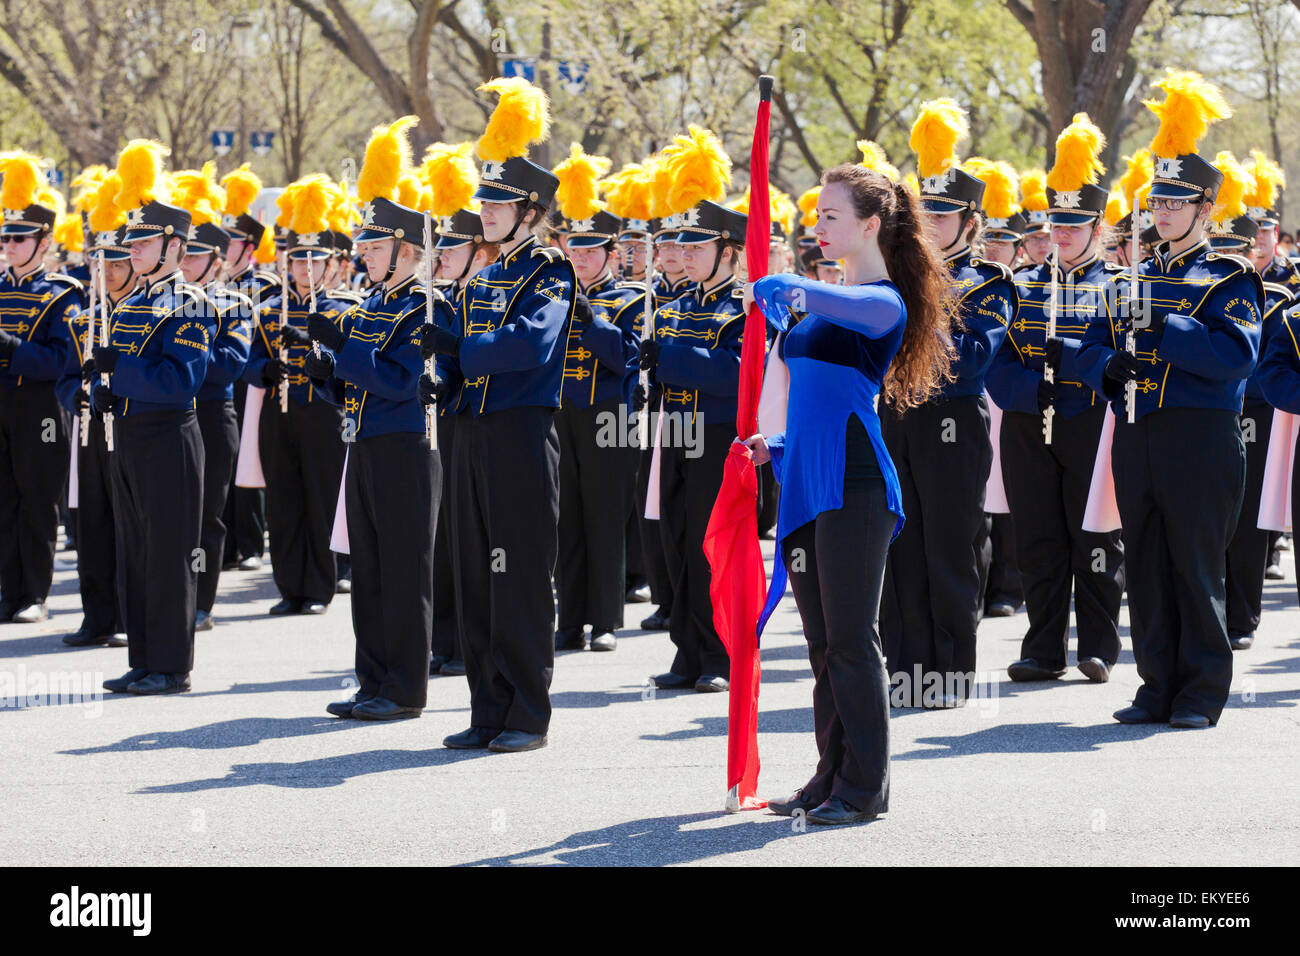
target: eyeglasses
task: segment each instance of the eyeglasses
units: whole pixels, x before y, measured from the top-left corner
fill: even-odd
[[[1189,199],[1170,199],[1150,198],[1148,201],[1148,208],[1154,211],[1158,211],[1162,209],[1175,212],[1180,210],[1193,201]]]
[[[33,237],[26,235],[0,235],[0,245],[12,243],[16,244],[27,241]]]

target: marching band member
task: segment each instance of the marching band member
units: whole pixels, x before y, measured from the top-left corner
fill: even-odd
[[[1276,410],[1300,416],[1300,299],[1276,309],[1268,318],[1277,322],[1277,326],[1272,333],[1258,363],[1256,378],[1266,401]],[[1293,457],[1289,495],[1292,516],[1300,514],[1300,468],[1296,468]],[[1300,576],[1297,580],[1297,595],[1300,596]],[[1295,455],[1300,458],[1300,449]]]
[[[1196,142],[1212,122],[1232,112],[1218,90],[1195,73],[1173,71],[1157,85],[1167,93],[1164,103],[1147,103],[1161,118],[1154,142],[1155,174],[1148,201],[1161,239],[1154,255],[1138,264],[1139,304],[1130,304],[1127,276],[1117,276],[1104,298],[1109,320],[1090,323],[1076,358],[1079,375],[1098,393],[1109,398],[1116,413],[1112,468],[1123,532],[1133,649],[1141,684],[1132,705],[1114,714],[1121,723],[1166,722],[1175,727],[1200,728],[1216,723],[1228,696],[1232,672],[1232,652],[1225,621],[1225,556],[1242,501],[1246,457],[1239,420],[1246,379],[1254,367],[1258,350],[1261,294],[1260,278],[1245,260],[1209,251],[1204,232],[1223,175],[1195,152]],[[1127,422],[1125,385],[1134,381],[1135,424]],[[1136,331],[1136,355],[1123,349],[1128,330]]]
[[[1246,452],[1246,474],[1241,511],[1226,554],[1226,625],[1232,650],[1250,649],[1262,615],[1263,586],[1272,548],[1272,532],[1258,528],[1258,520],[1274,412],[1265,397],[1260,384],[1260,366],[1247,378],[1240,420]],[[1235,255],[1251,262],[1261,278],[1269,263],[1251,255],[1260,229],[1258,224],[1246,214],[1245,195],[1252,182],[1250,175],[1227,151],[1218,153],[1214,165],[1224,177],[1211,218],[1209,245],[1214,252]],[[1293,297],[1285,286],[1264,281],[1259,353],[1263,357]]]
[[[1280,167],[1259,150],[1252,150],[1252,162],[1248,170],[1252,187],[1244,198],[1247,209],[1246,213],[1259,227],[1251,257],[1264,282],[1284,286],[1293,296],[1300,295],[1300,271],[1291,260],[1280,252],[1278,242],[1280,218],[1275,206],[1285,186],[1285,177]]]
[[[961,328],[952,330],[957,359],[938,395],[907,409],[888,409],[881,417],[886,447],[897,465],[907,523],[891,546],[884,587],[880,626],[892,679],[901,683],[900,700],[912,706],[951,707],[963,705],[975,667],[975,633],[983,607],[984,494],[992,462],[989,412],[983,395],[985,374],[1016,314],[1017,298],[1009,268],[974,257],[970,246],[978,231],[984,182],[958,167],[952,147],[967,130],[964,110],[949,99],[923,104],[909,141],[917,154],[926,231],[946,262],[958,300]]]
[[[1048,221],[1048,199],[1046,191],[1046,173],[1043,169],[1033,168],[1020,172],[1020,184],[1022,195],[1021,204],[1026,223],[1021,246],[1022,260],[1014,269],[1041,265],[1047,258],[1051,250],[1050,227]]]
[[[428,316],[429,296],[436,302],[440,294],[417,283],[424,248],[426,215],[391,199],[410,164],[406,130],[417,121],[410,115],[373,131],[358,180],[358,195],[367,205],[361,230],[354,238],[374,286],[364,301],[338,318],[317,310],[306,320],[310,345],[302,366],[321,397],[344,408],[344,439],[350,441],[344,489],[352,574],[351,599],[359,689],[352,699],[327,706],[333,716],[369,720],[419,718],[426,704],[433,614],[433,545],[440,501],[441,465],[438,451],[432,447],[418,385],[424,369],[421,330]],[[315,262],[300,255],[313,245],[295,229],[289,236],[289,248],[300,253],[299,276]],[[295,210],[294,227],[309,225],[302,203],[311,199],[306,193]],[[339,482],[335,471],[328,512],[332,516]],[[328,547],[329,524],[326,516],[324,537]]]
[[[23,152],[0,157],[0,201],[4,219],[0,237],[7,266],[0,278],[0,529],[0,622],[33,623],[48,619],[46,602],[53,578],[60,499],[68,477],[70,458],[67,416],[60,405],[54,388],[74,348],[72,322],[83,307],[82,288],[74,278],[45,271],[43,261],[50,247],[57,214],[53,197],[41,194],[44,177],[39,158]]]
[[[1012,681],[1055,680],[1066,674],[1072,596],[1073,592],[1080,671],[1092,682],[1105,683],[1120,654],[1118,619],[1124,586],[1123,549],[1118,532],[1103,534],[1084,531],[1082,525],[1106,408],[1104,402],[1081,380],[1075,361],[1081,337],[1100,307],[1099,295],[1110,278],[1121,271],[1101,259],[1108,192],[1095,184],[1103,170],[1099,158],[1105,142],[1101,131],[1081,112],[1056,140],[1056,163],[1047,176],[1050,236],[1059,258],[1016,273],[1020,310],[993,362],[987,378],[990,394],[1004,411],[1000,436],[1003,473],[1022,572],[1029,626],[1021,645],[1021,657],[1007,668]],[[1052,408],[1050,442],[1045,435],[1044,413]],[[1045,363],[1053,366],[1053,381],[1044,376]],[[1054,338],[1048,328],[1051,316],[1056,320]]]
[[[658,688],[719,692],[729,689],[729,657],[715,629],[710,591],[711,570],[702,550],[705,530],[722,481],[723,464],[734,434],[744,316],[742,308],[743,288],[735,274],[744,244],[747,216],[703,196],[722,197],[731,163],[713,133],[693,125],[688,136],[679,136],[668,162],[675,180],[670,205],[688,208],[679,219],[683,266],[694,287],[654,315],[654,337],[641,345],[641,365],[663,389],[660,455],[659,525],[673,590],[669,635],[677,650],[669,670],[652,678]]]
[[[76,513],[78,547],[77,569],[83,616],[80,629],[62,638],[70,646],[128,646],[118,594],[116,542],[111,466],[104,420],[93,412],[88,415],[88,442],[78,449],[77,462],[79,504]],[[61,400],[72,413],[80,415],[82,406],[90,405],[92,351],[100,342],[101,322],[137,287],[129,248],[124,242],[126,216],[114,201],[122,183],[114,170],[97,183],[89,211],[87,251],[95,287],[94,338],[77,350],[78,361],[71,358],[59,386]],[[100,288],[106,301],[100,300]]]
[[[485,240],[501,245],[500,257],[470,280],[461,299],[457,334],[425,328],[425,352],[446,356],[442,363],[461,379],[461,406],[452,466],[452,540],[462,637],[471,696],[471,727],[444,740],[449,748],[520,752],[546,746],[551,714],[549,691],[554,662],[554,607],[552,581],[557,552],[559,442],[554,421],[562,389],[566,336],[573,314],[576,281],[572,267],[559,250],[543,246],[532,232],[542,223],[559,182],[553,174],[525,157],[529,143],[543,140],[549,127],[549,108],[543,92],[520,78],[494,79],[482,87],[501,96],[476,151],[485,162],[476,192]]]
[[[210,162],[201,172],[181,171],[172,175],[175,202],[191,214],[189,238],[180,265],[185,280],[203,289],[215,308],[216,331],[210,347],[210,357],[204,381],[196,397],[195,410],[204,444],[203,500],[200,567],[196,595],[196,631],[210,631],[214,625],[212,614],[225,552],[226,529],[222,517],[234,476],[239,439],[233,384],[239,378],[248,359],[251,345],[253,303],[247,296],[221,285],[220,278],[229,246],[229,235],[219,226],[225,195],[213,180]]]
[[[626,593],[625,532],[635,486],[636,457],[629,456],[623,422],[630,420],[637,377],[640,332],[644,317],[645,286],[616,282],[610,266],[621,221],[597,199],[597,178],[609,169],[609,160],[588,155],[575,143],[569,156],[552,170],[558,179],[557,200],[565,219],[561,232],[578,283],[574,316],[568,329],[560,407],[554,419],[560,445],[558,551],[555,573],[558,625],[554,636],[555,650],[583,649],[585,625],[591,625],[590,646],[593,651],[614,651],[617,629],[622,627]]]
[[[325,613],[336,591],[337,569],[330,537],[343,470],[344,412],[314,386],[305,370],[305,358],[313,348],[307,325],[312,314],[322,315],[337,326],[352,303],[332,299],[323,288],[328,237],[329,185],[320,173],[293,183],[282,197],[292,227],[287,232],[288,295],[272,295],[261,304],[259,326],[243,376],[246,384],[268,388],[259,419],[259,448],[266,478],[266,498],[273,577],[282,599],[269,610],[271,615]],[[280,389],[288,389],[288,413],[282,411]],[[282,349],[288,360],[279,359]]]
[[[873,817],[889,809],[889,680],[876,621],[890,541],[904,520],[903,496],[874,405],[877,393],[886,392],[892,408],[908,407],[938,391],[951,355],[948,274],[921,226],[918,201],[906,187],[861,166],[844,165],[823,174],[816,234],[827,254],[844,261],[849,285],[841,288],[787,275],[766,276],[753,285],[752,294],[772,323],[787,330],[781,345],[790,374],[787,428],[782,434],[748,439],[757,463],[773,457],[783,486],[778,523],[778,560],[767,610],[771,611],[784,589],[784,570],[788,566],[814,673],[813,707],[819,762],[812,779],[787,799],[768,802],[769,809],[786,816],[802,810],[815,825],[848,824]],[[787,329],[791,309],[807,312],[798,324]]]
[[[215,309],[200,288],[184,281],[179,268],[190,226],[190,213],[166,201],[161,166],[166,146],[137,139],[123,149],[117,166],[122,186],[115,203],[128,213],[124,238],[142,286],[113,310],[109,346],[93,348],[94,375],[107,374],[109,385],[96,380],[90,395],[99,414],[112,414],[114,450],[111,455],[119,601],[128,637],[130,669],[121,677],[103,682],[106,690],[143,695],[188,692],[193,664],[197,582],[193,564],[201,538],[204,449],[194,401],[204,380],[216,327]]]

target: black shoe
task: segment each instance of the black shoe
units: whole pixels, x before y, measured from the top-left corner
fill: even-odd
[[[714,693],[725,692],[729,690],[729,683],[728,679],[718,675],[702,675],[694,684],[694,691],[702,693]]]
[[[1155,716],[1144,708],[1134,705],[1115,711],[1113,717],[1119,722],[1125,724],[1142,724],[1158,722]]]
[[[626,590],[625,597],[625,603],[648,603],[651,599],[651,592],[648,584],[644,584],[630,587]]]
[[[143,677],[130,683],[126,688],[127,692],[142,696],[172,694],[186,692],[191,689],[190,677],[188,673],[175,674],[155,673],[148,673]]]
[[[239,561],[236,557],[223,562],[222,569],[223,572],[236,570],[239,565]]]
[[[119,632],[110,636],[105,642],[105,646],[112,647],[127,647],[129,643],[128,637],[125,633]]]
[[[445,662],[442,666],[439,672],[441,676],[464,676],[466,672],[464,660],[453,659]]]
[[[649,631],[665,631],[669,629],[670,623],[670,617],[668,612],[661,606],[651,615],[641,621],[641,629]]]
[[[245,571],[254,571],[262,569],[263,565],[263,559],[259,556],[252,556],[239,561],[237,565],[238,570]]]
[[[114,637],[112,634],[96,635],[83,628],[73,633],[63,635],[62,640],[65,645],[76,647],[83,646],[109,646]]]
[[[300,600],[283,598],[267,612],[272,615],[286,615],[299,613],[302,603]]]
[[[783,816],[792,816],[796,810],[801,810],[806,814],[819,805],[823,801],[815,801],[806,797],[803,789],[799,789],[792,795],[782,800],[769,800],[767,805],[770,812]]]
[[[1036,660],[1031,657],[1013,662],[1008,668],[1008,676],[1015,682],[1056,680],[1063,676],[1066,672],[1064,668],[1049,668],[1042,665]]]
[[[585,645],[585,635],[582,627],[576,628],[565,628],[557,630],[554,637],[554,649],[558,651],[565,650],[582,650]]]
[[[1181,710],[1173,713],[1169,721],[1171,727],[1186,729],[1204,729],[1211,726],[1211,721],[1207,716],[1193,711]]]
[[[1247,634],[1229,634],[1231,648],[1234,650],[1243,650],[1250,649],[1253,645],[1255,637],[1254,632]]]
[[[359,692],[351,698],[345,701],[334,702],[326,706],[327,712],[334,716],[342,718],[352,718],[354,707],[372,698],[365,696]]]
[[[17,612],[19,605],[13,602],[0,602],[0,623],[8,623],[12,621],[13,615]]]
[[[984,616],[990,618],[995,618],[1010,617],[1014,616],[1016,609],[1014,605],[1008,602],[1002,601],[995,601],[988,604],[985,609]]]
[[[432,655],[430,660],[429,671],[430,676],[438,675],[447,659],[439,655]]]
[[[443,745],[450,749],[485,749],[503,731],[482,727],[472,726],[464,731],[444,738]]]
[[[617,643],[616,637],[612,629],[608,629],[597,631],[593,629],[590,644],[591,651],[612,651],[616,649]]]
[[[1077,668],[1094,683],[1103,683],[1108,682],[1110,675],[1110,665],[1102,659],[1094,657],[1088,657],[1078,662]]]
[[[49,615],[46,605],[42,602],[37,602],[26,606],[14,613],[11,619],[13,623],[35,623],[47,620]]]
[[[833,796],[807,813],[808,821],[820,825],[839,825],[850,824],[875,819],[879,814],[860,810],[837,797]]]
[[[355,703],[350,716],[359,719],[380,721],[416,718],[420,717],[423,711],[423,707],[408,707],[400,705],[386,698],[377,696]]]
[[[197,610],[196,613],[195,632],[211,631],[214,627],[214,621],[210,611]]]
[[[548,743],[547,734],[534,734],[519,730],[504,730],[489,743],[488,749],[494,752],[500,752],[513,753],[531,751],[545,747]]]
[[[351,579],[345,578],[337,581],[335,587],[335,594],[347,594],[351,593],[352,587]]]
[[[662,689],[685,689],[693,686],[695,682],[688,678],[670,671],[659,675],[655,675],[652,679],[657,688]]]
[[[126,693],[129,686],[134,682],[147,676],[148,672],[145,668],[131,668],[121,677],[104,681],[102,686],[107,690],[114,693]]]
[[[309,615],[320,615],[326,613],[329,605],[316,601],[304,601],[299,610],[299,613]]]

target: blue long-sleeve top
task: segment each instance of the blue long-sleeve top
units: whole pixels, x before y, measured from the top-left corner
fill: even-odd
[[[663,411],[676,414],[695,423],[698,416],[706,426],[736,421],[740,363],[744,332],[743,287],[734,276],[706,289],[700,288],[699,284],[657,312],[654,319],[654,334],[661,351],[651,380],[662,387]]]
[[[938,396],[944,399],[982,394],[985,387],[985,377],[1018,311],[1018,297],[1011,270],[999,263],[986,261],[973,256],[968,249],[948,259],[947,264],[956,295],[959,299],[959,312],[963,328],[953,332],[953,343],[956,353],[952,368],[956,375],[955,381],[945,382]]]
[[[1045,351],[1051,304],[1052,267],[1047,262],[1018,271],[1014,276],[1020,306],[986,376],[986,388],[1000,409],[1033,414],[1038,412],[1038,386],[1043,381]],[[1072,418],[1102,401],[1078,373],[1076,358],[1082,336],[1101,307],[1100,297],[1110,278],[1124,270],[1094,257],[1088,261],[1068,270],[1057,269],[1056,333],[1063,341],[1061,366],[1056,377],[1057,391],[1054,408],[1064,418]]]
[[[1269,404],[1280,410],[1293,414],[1300,414],[1300,302],[1283,310],[1276,332],[1269,340],[1259,360],[1256,376],[1264,397]]]
[[[252,341],[252,326],[255,313],[251,298],[236,291],[213,284],[204,289],[216,308],[217,330],[212,343],[207,373],[196,398],[196,402],[234,400],[234,382],[239,379],[249,358]]]
[[[645,288],[641,283],[617,284],[611,275],[606,274],[585,290],[593,315],[591,323],[583,323],[575,317],[566,336],[567,343],[562,398],[582,408],[616,397],[630,406],[638,374],[640,335],[644,322]]]
[[[279,356],[281,323],[285,322],[302,332],[306,332],[308,318],[312,312],[310,294],[301,297],[290,285],[287,297],[278,292],[265,299],[260,308],[259,321],[242,375],[245,384],[264,388],[262,373],[269,360]],[[304,370],[304,361],[311,348],[310,344],[287,344],[286,350],[289,372],[280,384],[269,390],[263,408],[279,408],[279,389],[288,387],[290,400],[301,405],[309,404],[316,397],[314,387]],[[318,292],[314,308],[341,326],[343,315],[358,303],[350,299],[335,299],[327,292]]]
[[[211,344],[216,331],[216,308],[200,287],[185,282],[178,271],[142,287],[117,305],[110,318],[110,345],[120,353],[111,380],[114,416],[121,417],[155,411],[191,409],[206,374]],[[97,381],[92,389],[104,388]]]
[[[74,323],[83,308],[82,288],[76,280],[61,274],[38,271],[17,279],[9,268],[0,275],[0,329],[21,339],[11,356],[0,359],[0,388],[14,389],[26,382],[57,382],[65,368],[70,353],[74,351]]]
[[[399,432],[425,433],[426,414],[418,393],[418,380],[425,370],[420,331],[427,317],[425,288],[410,277],[390,288],[378,285],[365,300],[343,314],[340,326],[347,339],[335,355],[334,377],[316,391],[325,400],[343,407],[345,419],[352,421],[351,436],[358,439]],[[434,302],[442,296],[435,291]]]
[[[572,265],[558,249],[543,247],[531,236],[516,249],[503,255],[471,278],[461,299],[458,321],[461,343],[453,367],[462,379],[460,413],[477,416],[515,407],[535,406],[559,408],[565,357],[564,339],[572,319],[576,281]]]
[[[458,362],[452,356],[436,355],[435,360],[435,375],[446,385],[442,399],[438,404],[438,416],[454,415],[459,413],[463,395],[462,387],[463,381]],[[435,286],[441,297],[435,301],[433,324],[439,328],[460,336],[459,317],[460,300],[464,291],[455,281],[435,282]]]
[[[1264,282],[1263,316],[1260,328],[1261,334],[1258,352],[1261,360],[1266,351],[1268,344],[1281,326],[1283,313],[1296,301],[1290,290],[1285,286]],[[1259,404],[1267,401],[1259,384],[1259,364],[1247,379],[1244,400],[1245,404]]]
[[[1136,418],[1170,407],[1241,410],[1246,380],[1257,362],[1260,331],[1262,284],[1250,263],[1240,257],[1211,252],[1205,240],[1176,256],[1170,256],[1167,241],[1138,265],[1139,313],[1149,309],[1153,321],[1136,331],[1136,358],[1145,365],[1136,382]],[[1129,307],[1129,278],[1127,273],[1115,277],[1101,298],[1105,314],[1088,325],[1075,362],[1085,382],[1109,400],[1120,422],[1125,422],[1126,389],[1104,375],[1105,366],[1115,351],[1123,349]]]
[[[771,325],[786,332],[782,351],[789,370],[789,397],[785,432],[765,437],[781,492],[777,518],[777,543],[773,577],[759,632],[784,593],[786,580],[781,544],[785,537],[820,514],[843,507],[846,426],[852,414],[864,425],[884,480],[888,508],[896,515],[895,536],[904,522],[901,490],[895,466],[886,449],[874,403],[889,366],[901,343],[906,324],[906,307],[897,289],[889,279],[862,285],[838,286],[785,274],[764,277],[754,284],[753,296]],[[790,324],[791,311],[805,313],[797,324]]]

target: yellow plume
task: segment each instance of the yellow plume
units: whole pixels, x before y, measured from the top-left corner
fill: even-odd
[[[1099,175],[1106,170],[1098,158],[1105,146],[1105,138],[1100,129],[1091,121],[1086,113],[1075,113],[1071,124],[1057,137],[1055,163],[1047,176],[1046,185],[1056,191],[1076,191],[1086,184],[1096,184]]]
[[[982,201],[983,210],[989,218],[1006,219],[1013,215],[1021,209],[1017,199],[1019,188],[1019,178],[1014,168],[1005,161],[992,161],[972,156],[963,165],[964,169],[985,183],[985,190]]]
[[[84,234],[80,216],[76,214],[70,214],[58,218],[53,231],[53,241],[62,246],[69,252],[81,252],[84,247]]]
[[[606,206],[598,196],[598,180],[610,171],[611,162],[608,158],[587,154],[579,143],[572,143],[569,155],[551,170],[560,180],[555,196],[562,214],[570,220],[585,220]]]
[[[212,161],[204,162],[202,171],[188,170],[176,171],[171,177],[174,203],[190,211],[192,225],[219,224],[225,202],[225,195],[215,180],[215,165]]]
[[[1285,175],[1282,169],[1258,149],[1251,150],[1252,163],[1248,168],[1252,178],[1253,185],[1245,197],[1245,204],[1249,207],[1271,209],[1276,200],[1278,192],[1286,187]]]
[[[91,229],[96,232],[105,232],[115,230],[125,222],[125,214],[116,203],[116,197],[121,187],[120,177],[115,169],[107,173],[94,192],[89,217]]]
[[[1165,102],[1143,101],[1160,119],[1159,128],[1150,148],[1157,156],[1170,157],[1194,153],[1197,144],[1212,122],[1232,116],[1232,110],[1217,87],[1195,72],[1170,70],[1165,78],[1152,84],[1165,92]]]
[[[1224,150],[1216,155],[1213,165],[1223,174],[1224,178],[1216,196],[1216,202],[1211,214],[1213,221],[1217,223],[1227,222],[1245,214],[1247,208],[1243,197],[1254,188],[1250,175],[1230,151]]]
[[[342,181],[332,185],[330,192],[330,205],[328,213],[328,223],[331,230],[346,234],[357,217],[350,193],[346,177]]]
[[[221,184],[225,189],[226,201],[224,211],[225,215],[238,216],[247,213],[262,188],[262,183],[259,177],[252,172],[248,163],[244,163],[221,179]]]
[[[396,194],[393,198],[397,203],[418,212],[423,212],[427,211],[432,193],[415,171],[408,171],[401,176],[398,181]]]
[[[769,185],[769,210],[770,220],[781,224],[787,233],[793,232],[798,211],[793,202],[788,195]],[[748,185],[743,194],[733,203],[729,204],[731,208],[748,215],[750,204],[750,189]]]
[[[1153,180],[1149,180],[1139,188],[1135,194],[1136,209],[1143,211],[1148,210],[1148,198],[1153,184]]]
[[[479,157],[486,161],[502,162],[516,156],[526,156],[529,144],[545,141],[550,125],[549,103],[546,93],[521,77],[493,79],[479,86],[477,90],[499,93],[499,100],[490,117],[484,133],[475,146]]]
[[[299,179],[299,188],[295,197],[290,227],[292,231],[299,234],[318,233],[326,231],[329,227],[328,215],[333,197],[333,185],[328,176],[318,173]]]
[[[817,185],[801,194],[797,201],[798,208],[802,213],[799,223],[806,227],[812,227],[816,225],[818,217],[816,209],[821,187]]]
[[[473,143],[466,142],[458,144],[435,143],[427,147],[419,174],[432,192],[431,214],[436,217],[446,217],[471,206],[473,194],[477,188],[479,180],[477,167],[473,159]]]
[[[863,139],[856,142],[857,148],[863,153],[863,158],[859,165],[882,174],[892,182],[897,182],[899,177],[898,169],[889,163],[883,149],[873,141]]]
[[[400,178],[409,169],[411,162],[411,149],[406,132],[418,122],[417,116],[408,115],[399,118],[389,125],[375,127],[367,144],[357,184],[358,195],[363,203],[377,197],[394,199]]]
[[[955,164],[955,144],[969,131],[965,110],[951,98],[942,98],[922,103],[918,117],[911,128],[909,146],[917,154],[919,175],[925,177],[939,175]]]
[[[300,187],[298,182],[294,182],[285,187],[281,194],[276,198],[275,203],[279,211],[275,221],[276,226],[286,229],[290,228],[293,218],[298,191]]]
[[[1127,203],[1122,190],[1114,189],[1109,192],[1104,214],[1105,221],[1113,227],[1128,213]]]
[[[677,136],[663,151],[670,183],[667,195],[669,213],[681,213],[705,200],[720,201],[725,197],[726,187],[731,181],[731,161],[717,136],[709,130],[691,123],[686,134]]]
[[[28,207],[37,201],[37,195],[44,182],[44,175],[40,166],[40,159],[32,154],[23,152],[6,153],[0,160],[0,173],[3,173],[3,184],[0,188],[0,206],[6,209],[20,210]]]
[[[171,150],[156,141],[137,139],[129,142],[120,153],[117,169],[121,182],[120,192],[116,198],[117,205],[125,211],[133,210],[155,200],[165,201],[169,199],[162,171],[162,160]]]
[[[79,212],[88,212],[97,188],[109,171],[103,164],[95,164],[85,168],[72,180],[71,187],[76,191],[73,197],[73,208]]]
[[[649,158],[644,165],[648,168],[652,203],[652,216],[658,218],[674,215],[676,211],[670,208],[669,201],[669,194],[672,184],[672,172],[662,151]]]
[[[66,212],[67,206],[66,201],[62,193],[47,184],[43,184],[37,191],[36,202],[47,208],[55,210],[58,215],[62,215]]]
[[[909,172],[904,177],[904,186],[911,191],[914,196],[919,196],[920,190],[919,181],[915,172]]]
[[[277,257],[277,252],[272,228],[266,228],[263,232],[260,242],[254,251],[254,261],[262,265],[274,263]]]
[[[1024,210],[1028,212],[1037,211],[1045,211],[1048,207],[1046,192],[1046,174],[1043,170],[1035,168],[1021,171],[1020,181],[1022,197],[1021,203]]]
[[[1144,147],[1137,150],[1132,156],[1124,157],[1127,168],[1120,180],[1120,186],[1123,192],[1127,206],[1130,210],[1134,208],[1135,197],[1139,189],[1146,183],[1150,182],[1154,174],[1154,164],[1151,151]]]
[[[653,201],[652,186],[653,169],[647,164],[626,164],[622,169],[601,181],[600,185],[605,194],[608,208],[612,214],[624,218],[647,220],[651,218]]]

